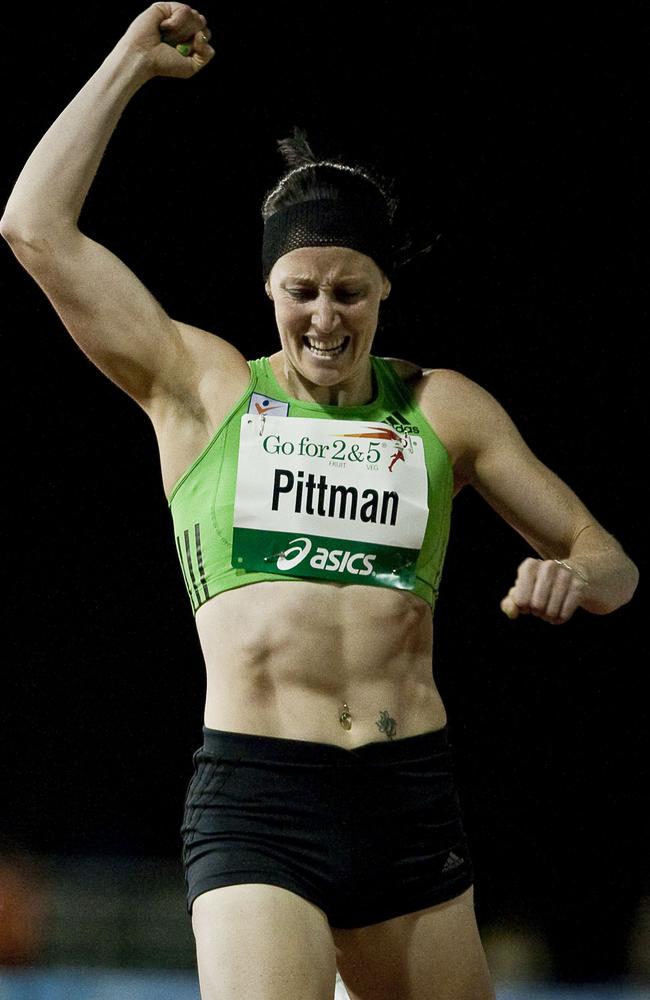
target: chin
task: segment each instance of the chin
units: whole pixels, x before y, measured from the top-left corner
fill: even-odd
[[[301,369],[317,373],[322,377],[335,376],[349,369],[354,362],[351,338],[347,336],[345,340],[345,345],[342,351],[331,356],[319,355],[313,352],[310,348],[303,344],[299,354],[299,363]]]
[[[322,359],[309,356],[301,362],[299,369],[305,377],[314,383],[325,386],[335,384],[350,376],[350,364],[343,361],[339,358],[335,359]]]

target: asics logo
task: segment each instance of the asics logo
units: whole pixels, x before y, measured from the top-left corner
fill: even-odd
[[[291,540],[288,547],[280,554],[277,560],[277,568],[282,571],[288,571],[299,565],[311,555],[308,561],[310,566],[315,569],[341,573],[345,571],[353,575],[368,576],[373,573],[373,564],[376,558],[376,554],[369,554],[341,549],[328,549],[323,546],[318,547],[312,556],[311,554],[313,546],[310,538],[300,536]]]
[[[312,546],[311,540],[305,537],[300,537],[293,540],[289,543],[290,547],[280,554],[277,563],[277,568],[284,571],[288,571],[300,563],[308,555],[311,550]]]

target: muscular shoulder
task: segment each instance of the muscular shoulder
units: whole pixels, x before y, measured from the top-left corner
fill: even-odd
[[[417,387],[421,405],[438,407],[442,405],[451,411],[465,416],[468,421],[477,417],[482,420],[497,413],[501,408],[497,401],[491,393],[472,379],[457,371],[449,369],[423,369]]]
[[[473,380],[457,371],[448,369],[426,369],[412,386],[414,395],[422,412],[445,445],[453,461],[458,486],[473,479],[473,470],[477,459],[493,447],[515,442],[519,435],[511,419],[501,405],[490,392]]]
[[[493,398],[479,385],[466,376],[455,370],[438,368],[429,368],[407,360],[388,357],[383,359],[391,364],[396,374],[417,392],[418,402],[427,405],[438,398],[443,399],[447,405],[465,407],[471,400],[477,405],[481,402],[488,404]]]
[[[398,376],[411,386],[416,396],[419,405],[424,409],[432,408],[436,411],[443,407],[448,413],[457,413],[469,419],[474,412],[481,417],[486,417],[491,409],[496,412],[500,406],[491,394],[470,378],[455,370],[439,368],[427,368],[404,359],[385,358],[392,366]]]

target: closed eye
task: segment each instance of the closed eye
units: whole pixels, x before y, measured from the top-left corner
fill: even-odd
[[[296,301],[308,301],[316,298],[318,293],[314,290],[303,288],[295,288],[293,289],[287,289],[288,294]],[[362,297],[363,291],[353,290],[341,289],[336,291],[336,299],[341,302],[346,303],[352,302]]]

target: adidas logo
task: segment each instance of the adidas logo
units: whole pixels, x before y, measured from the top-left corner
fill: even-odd
[[[395,410],[392,414],[386,417],[386,421],[400,434],[413,434],[420,435],[419,427],[410,423],[399,411]]]
[[[459,857],[455,852],[451,851],[448,856],[442,869],[443,873],[453,870],[463,864],[463,858]]]

